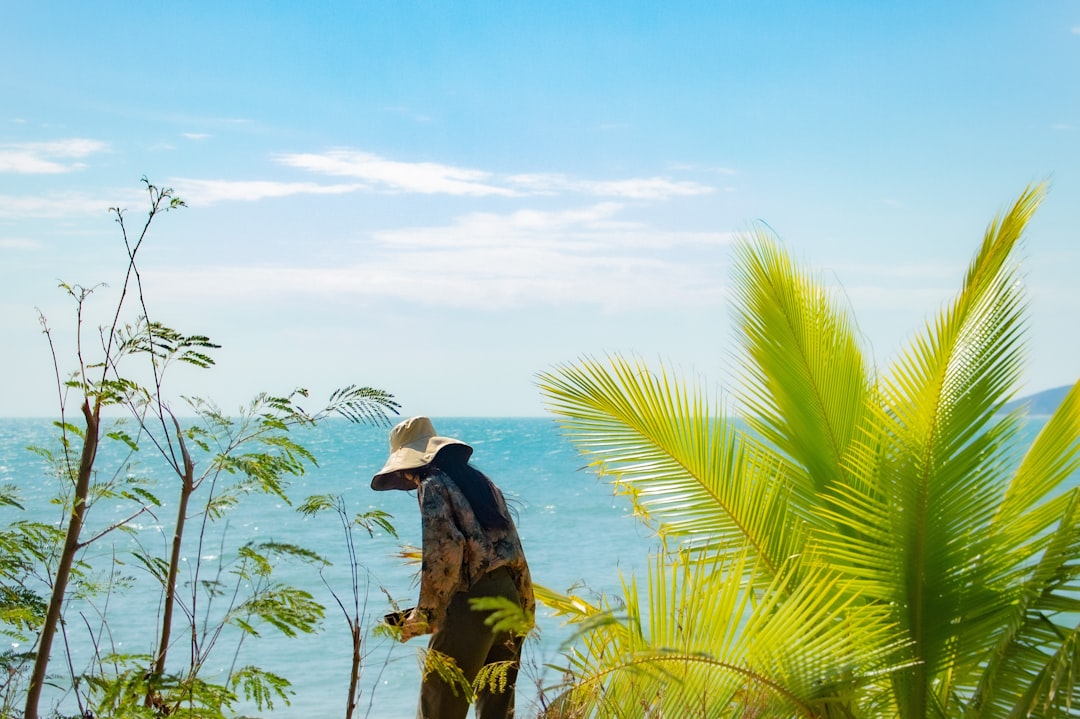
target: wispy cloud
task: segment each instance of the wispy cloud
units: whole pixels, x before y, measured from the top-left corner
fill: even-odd
[[[210,133],[200,132],[184,132],[180,134],[185,138],[194,141],[199,141],[207,139],[211,137]]]
[[[84,168],[86,164],[79,162],[71,162],[105,150],[107,146],[104,142],[81,138],[72,138],[46,142],[32,142],[0,145],[0,172],[7,172],[23,174],[54,174],[70,172]]]
[[[322,185],[311,182],[206,180],[186,178],[177,178],[170,181],[170,185],[176,190],[178,196],[183,198],[189,205],[207,205],[225,201],[256,201],[268,198],[278,198],[296,195],[329,194],[346,194],[360,189],[363,185],[351,184]]]
[[[614,202],[552,212],[525,209],[505,214],[471,212],[448,225],[408,228],[378,233],[357,247],[357,259],[332,267],[209,267],[155,272],[154,283],[159,292],[171,286],[189,294],[194,282],[206,298],[264,297],[268,294],[323,294],[339,298],[386,299],[415,304],[497,310],[518,306],[589,304],[611,311],[644,307],[681,307],[717,304],[722,301],[724,269],[732,234],[663,232],[618,218],[622,206]]]
[[[664,199],[674,196],[701,195],[713,192],[713,188],[699,183],[684,181],[675,181],[665,178],[656,177],[601,181],[573,179],[561,174],[527,174],[509,176],[506,180],[520,192],[526,194],[562,194],[569,193],[603,197],[616,197],[630,199]]]
[[[624,206],[618,203],[601,203],[596,205],[559,211],[520,210],[505,214],[480,212],[463,215],[449,225],[406,228],[375,233],[374,238],[378,246],[404,252],[410,251],[427,252],[446,249],[456,251],[500,252],[509,247],[548,251],[577,256],[603,254],[622,257],[650,254],[666,259],[681,249],[706,249],[727,245],[735,235],[724,232],[660,232],[643,224],[617,219]]]
[[[146,268],[157,293],[209,302],[250,302],[321,295],[336,302],[380,302],[498,312],[521,307],[579,306],[611,312],[722,308],[728,301],[726,286],[734,232],[671,232],[628,219],[626,203],[601,202],[558,210],[523,208],[506,213],[476,212],[463,214],[446,224],[384,230],[342,246],[339,261],[332,265],[297,266],[303,264]],[[899,264],[847,263],[824,268],[839,292],[862,310],[902,311],[913,306],[930,307],[946,298],[963,266],[945,263]]]
[[[284,165],[323,174],[351,177],[366,181],[374,187],[389,191],[472,196],[500,195],[505,196],[516,194],[512,190],[487,183],[492,173],[466,168],[461,168],[430,162],[405,162],[386,159],[371,153],[349,150],[332,150],[322,154],[306,153],[281,155],[278,159]]]
[[[572,194],[599,197],[656,200],[677,196],[700,195],[712,193],[714,188],[697,182],[679,181],[663,177],[627,178],[611,180],[594,180],[574,178],[561,173],[503,174],[430,162],[410,162],[388,159],[372,153],[346,149],[338,149],[321,153],[284,154],[276,158],[284,165],[326,175],[354,177],[368,183],[370,188],[378,191],[467,196],[492,196],[513,197]]]
[[[31,218],[58,218],[93,215],[107,213],[110,207],[125,206],[129,203],[134,204],[143,200],[145,196],[139,196],[129,190],[110,195],[92,195],[76,192],[59,193],[57,192],[34,196],[0,195],[0,217]]]
[[[301,195],[338,195],[356,192],[381,192],[482,197],[519,198],[568,195],[626,200],[663,200],[671,197],[703,195],[714,192],[714,188],[699,183],[654,177],[596,180],[579,179],[558,173],[502,175],[486,171],[434,163],[390,160],[370,153],[348,150],[335,150],[320,154],[306,153],[282,155],[277,158],[281,164],[311,172],[357,180],[352,182],[325,184],[313,181],[246,180],[183,178],[172,178],[169,183],[189,204],[202,205],[233,201],[248,202]],[[0,171],[27,172],[65,172],[81,167],[79,163],[60,163],[57,158],[74,159],[102,151],[107,145],[95,140],[71,139],[52,142],[0,146]],[[37,197],[0,196],[0,216],[46,217],[84,214],[117,204],[85,196],[70,197],[55,194]],[[522,210],[512,216],[522,221],[535,217],[529,210]],[[190,139],[199,140],[209,135],[185,133]]]
[[[380,245],[396,248],[434,249],[455,248],[461,249],[505,246],[510,243],[547,244],[554,242],[575,242],[580,244],[583,238],[579,233],[583,230],[593,233],[612,229],[616,225],[625,229],[634,225],[616,222],[613,218],[622,207],[615,203],[603,203],[594,206],[556,211],[541,211],[525,209],[506,214],[480,212],[463,215],[449,226],[418,227],[387,231],[376,234],[375,238]]]

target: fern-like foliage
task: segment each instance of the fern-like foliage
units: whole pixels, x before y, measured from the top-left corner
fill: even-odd
[[[399,408],[390,393],[353,384],[333,392],[325,406],[310,410],[307,390],[260,394],[238,412],[224,411],[205,398],[183,398],[194,419],[180,423],[164,378],[175,364],[211,369],[217,344],[204,334],[183,332],[156,319],[148,307],[137,257],[157,216],[185,205],[170,189],[142,180],[151,206],[140,231],[130,232],[124,209],[112,208],[128,259],[111,320],[90,339],[84,325],[88,304],[100,285],[59,284],[75,305],[74,352],[65,361],[44,315],[40,320],[52,354],[60,414],[55,445],[32,448],[57,480],[57,527],[14,522],[0,532],[0,633],[16,637],[35,630],[37,650],[28,681],[12,659],[11,682],[2,697],[18,696],[17,681],[25,681],[25,717],[37,719],[42,687],[48,682],[67,684],[47,673],[57,633],[85,625],[95,648],[107,636],[113,597],[139,578],[161,585],[158,632],[147,633],[148,654],[124,657],[99,651],[96,665],[82,677],[68,661],[69,686],[63,687],[84,712],[104,716],[222,716],[240,690],[261,708],[286,697],[287,680],[251,666],[214,683],[202,677],[212,657],[228,623],[240,628],[240,645],[268,625],[288,636],[316,631],[325,611],[309,592],[277,582],[273,573],[279,561],[299,561],[325,568],[326,560],[310,550],[288,544],[248,544],[206,559],[200,548],[227,524],[216,524],[253,492],[273,495],[288,503],[290,481],[318,464],[297,430],[313,427],[333,416],[384,427]],[[137,534],[131,559],[86,549],[114,532]],[[154,527],[171,526],[162,557],[150,552],[135,518],[152,514]],[[69,602],[82,599],[101,612],[99,631],[65,615]],[[370,531],[392,529],[385,515],[371,514],[357,518]],[[17,494],[0,488],[0,506],[21,509]],[[68,395],[74,395],[83,423],[76,422],[69,409]],[[122,457],[113,467],[100,466],[102,456]],[[179,663],[169,649],[190,645]],[[103,419],[103,409],[123,415],[121,420]],[[12,701],[3,698],[0,714],[9,715]],[[111,566],[99,567],[100,557],[110,557]],[[52,595],[47,604],[34,587]],[[94,511],[105,503],[113,512]],[[137,578],[123,573],[134,566]]]
[[[293,693],[291,689],[291,683],[283,677],[254,666],[249,665],[241,668],[232,674],[231,685],[233,691],[240,692],[245,699],[253,702],[258,710],[274,710],[274,701],[281,700],[286,706],[291,703],[289,698]]]
[[[422,673],[424,677],[432,673],[438,675],[451,689],[455,696],[464,696],[470,704],[475,697],[472,685],[453,657],[434,649],[426,648],[420,651]]]
[[[333,392],[327,405],[328,411],[339,415],[354,423],[365,423],[389,426],[389,414],[397,414],[400,404],[393,399],[393,395],[379,389],[350,385]]]
[[[491,693],[502,693],[515,690],[510,681],[516,676],[517,661],[508,660],[489,663],[483,666],[473,681],[472,685],[474,694],[478,694],[482,692]]]
[[[540,389],[571,440],[657,530],[671,551],[655,558],[645,599],[633,579],[624,586],[625,604],[539,590],[537,597],[580,628],[551,717],[752,716],[863,717],[1063,717],[1076,715],[1080,556],[1080,491],[1066,481],[1080,468],[1080,385],[1075,386],[1032,444],[1022,444],[1023,417],[999,413],[1014,396],[1023,370],[1026,306],[1014,251],[1045,190],[1038,185],[1027,190],[990,225],[954,299],[918,333],[892,365],[880,371],[864,358],[853,320],[835,292],[793,261],[781,244],[763,230],[749,234],[737,248],[734,295],[743,384],[734,390],[736,418],[704,400],[708,392],[666,371],[619,357],[582,360],[539,376]]]

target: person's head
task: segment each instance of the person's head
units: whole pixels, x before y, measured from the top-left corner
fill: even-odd
[[[406,478],[405,472],[415,473],[429,466],[442,449],[452,447],[467,460],[473,451],[470,446],[456,439],[438,436],[429,418],[421,416],[406,419],[396,425],[389,434],[390,454],[383,468],[372,477],[371,488],[377,491],[382,491],[395,489],[407,490],[415,488],[415,482]]]
[[[469,463],[473,450],[469,445],[456,439],[438,436],[429,418],[414,417],[397,424],[390,433],[390,455],[385,465],[372,479],[371,488],[379,491],[393,489],[410,490],[418,487],[424,479],[436,472],[441,472],[449,477],[462,491],[481,525],[486,528],[506,528],[510,522],[489,478]]]

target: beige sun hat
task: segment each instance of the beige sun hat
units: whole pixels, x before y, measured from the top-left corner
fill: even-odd
[[[473,451],[469,445],[456,439],[438,436],[429,417],[417,416],[402,421],[393,428],[389,434],[390,454],[383,468],[372,477],[371,488],[378,491],[395,489],[406,490],[413,489],[415,485],[405,480],[400,474],[403,470],[418,469],[431,463],[441,448],[453,445],[464,448],[466,460]]]

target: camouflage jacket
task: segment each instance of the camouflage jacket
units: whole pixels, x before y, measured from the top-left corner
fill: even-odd
[[[474,582],[486,573],[501,567],[507,567],[517,587],[522,606],[531,613],[535,611],[535,600],[529,571],[517,532],[500,491],[494,488],[500,511],[510,521],[507,529],[484,529],[476,517],[467,499],[451,478],[439,471],[423,480],[419,488],[418,497],[422,518],[422,566],[418,610],[425,616],[430,632],[437,631],[454,593],[468,590]]]

